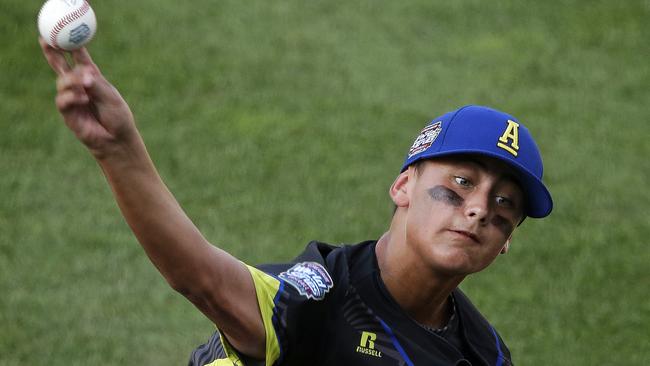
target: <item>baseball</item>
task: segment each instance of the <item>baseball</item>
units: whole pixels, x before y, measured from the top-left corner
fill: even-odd
[[[86,0],[49,0],[44,3],[39,13],[37,22],[40,35],[50,46],[65,50],[72,50],[80,48],[89,42],[96,32],[96,20],[94,12]]]

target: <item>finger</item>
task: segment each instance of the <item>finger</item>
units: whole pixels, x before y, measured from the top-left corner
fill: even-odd
[[[73,59],[77,65],[78,64],[88,66],[94,66],[94,63],[88,51],[85,47],[82,47],[82,48],[72,51],[72,55]]]
[[[50,66],[58,75],[62,75],[70,70],[71,68],[66,59],[63,51],[54,48],[48,45],[43,38],[39,37],[39,43],[41,47],[43,53],[47,61]]]
[[[76,66],[64,74],[59,76],[56,81],[57,91],[60,92],[70,89],[75,89],[82,90],[87,87],[91,85],[92,81],[95,77],[93,70],[89,67]]]
[[[57,78],[56,84],[58,92],[62,92],[69,89],[78,89],[83,90],[83,83],[84,75],[76,69],[75,69],[62,75]]]
[[[89,98],[87,94],[81,90],[81,92],[77,91],[69,90],[64,92],[57,95],[55,101],[57,108],[63,113],[74,107],[87,105],[89,102]]]
[[[82,79],[81,81],[85,90],[93,100],[100,103],[105,102],[113,102],[120,98],[119,94],[115,88],[104,78],[98,68],[94,67],[87,67],[83,69]]]

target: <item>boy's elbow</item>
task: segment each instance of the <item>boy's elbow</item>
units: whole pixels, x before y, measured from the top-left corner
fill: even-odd
[[[207,300],[214,296],[213,289],[214,284],[209,283],[204,279],[200,279],[200,276],[193,276],[190,278],[183,276],[177,276],[173,277],[165,277],[168,284],[173,290],[187,298],[193,302],[197,299],[203,299]]]

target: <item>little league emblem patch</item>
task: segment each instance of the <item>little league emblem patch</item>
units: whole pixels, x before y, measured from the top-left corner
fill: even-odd
[[[279,274],[279,277],[298,291],[300,295],[307,297],[308,299],[321,300],[325,297],[326,293],[333,287],[333,282],[328,272],[321,264],[314,262],[302,262],[295,265],[286,271]]]
[[[440,133],[442,129],[442,121],[437,122],[429,125],[424,128],[415,140],[408,153],[408,159],[415,155],[428,149],[433,143]]]

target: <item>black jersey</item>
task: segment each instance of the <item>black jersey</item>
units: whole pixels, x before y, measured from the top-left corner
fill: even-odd
[[[337,247],[312,241],[303,253],[291,263],[262,265],[257,268],[248,267],[254,280],[266,333],[266,360],[257,362],[243,358],[216,331],[210,340],[192,353],[189,366],[264,365],[268,366],[303,365],[319,366],[362,365],[385,366],[392,365],[511,365],[509,350],[494,328],[490,325],[458,288],[452,294],[456,309],[456,319],[453,341],[422,327],[404,312],[386,290],[380,277],[374,249],[376,241],[368,241],[357,245]]]

